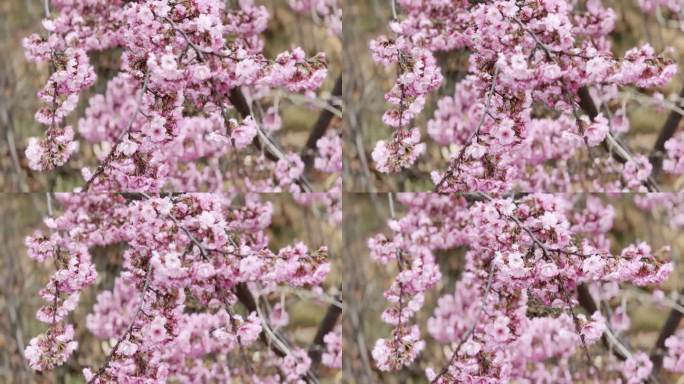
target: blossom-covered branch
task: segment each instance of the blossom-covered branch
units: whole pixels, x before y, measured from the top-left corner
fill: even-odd
[[[321,291],[331,266],[326,245],[313,250],[299,241],[275,251],[269,249],[268,229],[271,225],[272,206],[255,195],[234,198],[218,194],[174,194],[161,197],[148,194],[58,194],[64,212],[45,221],[52,232],[48,237],[39,231],[26,239],[29,256],[39,261],[53,260],[58,268],[41,294],[47,303],[37,315],[51,326],[45,334],[35,337],[24,353],[33,370],[48,371],[66,362],[78,345],[74,338],[73,325],[65,324],[66,314],[77,307],[80,293],[96,279],[96,272],[88,250],[96,246],[122,244],[121,273],[116,277],[112,291],[101,291],[85,325],[94,336],[103,340],[106,358],[98,368],[83,368],[85,382],[94,383],[139,381],[164,382],[176,380],[195,381],[299,382],[301,378],[312,383],[318,382],[305,347],[288,341],[283,333],[288,317],[283,287]],[[251,304],[242,300],[243,292],[257,292]],[[280,301],[270,309],[276,291]],[[265,337],[263,345],[255,342]]]
[[[438,53],[447,52],[467,58],[466,75],[456,83],[453,94],[439,99],[433,118],[427,122],[427,132],[448,162],[445,169],[427,169],[438,192],[506,192],[514,189],[527,192],[546,191],[658,191],[659,187],[652,175],[654,166],[644,154],[632,152],[622,137],[630,128],[625,103],[618,103],[619,89],[634,86],[642,91],[664,87],[679,69],[669,56],[672,50],[658,53],[647,43],[629,49],[621,58],[613,53],[611,36],[618,15],[599,0],[592,0],[581,6],[569,1],[501,0],[474,3],[469,1],[439,2],[398,0],[395,18],[388,24],[392,36],[380,36],[369,43],[373,60],[385,66],[395,65],[398,73],[396,82],[384,97],[391,107],[383,114],[383,122],[394,129],[391,139],[376,142],[373,154],[377,170],[384,173],[396,173],[416,166],[419,157],[428,151],[418,127],[408,129],[410,122],[421,113],[430,96],[444,81],[437,59]],[[682,157],[681,138],[666,131],[656,148],[665,147],[664,171],[678,174]],[[600,145],[608,149],[603,154],[593,149]]]
[[[278,102],[270,96],[274,90],[313,98],[327,77],[328,67],[325,52],[308,56],[302,48],[297,47],[270,57],[266,56],[263,34],[268,25],[269,14],[266,7],[247,0],[232,5],[216,0],[181,3],[162,0],[129,1],[117,0],[104,3],[98,0],[73,1],[53,0],[54,10],[47,12],[42,24],[48,35],[33,34],[23,40],[27,58],[35,63],[49,63],[51,70],[48,82],[38,96],[47,104],[36,113],[37,121],[48,126],[44,138],[30,138],[26,154],[30,168],[37,171],[49,171],[64,164],[79,148],[76,131],[93,147],[98,163],[95,169],[85,167],[81,171],[85,184],[82,189],[97,192],[121,192],[173,190],[227,190],[241,192],[274,192],[285,190],[297,193],[332,189],[325,185],[315,189],[304,177],[304,164],[296,148],[282,148],[272,137],[282,126]],[[121,51],[119,72],[108,81],[105,93],[92,96],[77,129],[65,124],[65,117],[75,109],[80,94],[95,83],[95,73],[88,54],[113,50]],[[324,7],[316,6],[335,32],[342,13],[335,2],[327,2]],[[320,137],[316,157],[326,158],[331,147],[342,147],[329,136]],[[230,96],[236,93],[247,94],[249,113]],[[318,181],[337,173],[336,169],[316,167]],[[306,8],[304,4],[291,4],[296,12]],[[251,104],[259,106],[257,113],[251,113]],[[264,150],[250,145],[255,140]]]
[[[398,196],[406,210],[403,216],[387,220],[391,235],[378,234],[368,240],[371,258],[384,266],[402,257],[393,280],[384,295],[389,305],[380,318],[393,328],[389,337],[378,339],[372,352],[378,369],[387,372],[413,365],[429,342],[421,337],[419,315],[428,293],[443,280],[436,254],[448,256],[450,250],[463,249],[462,271],[452,293],[441,296],[426,325],[432,341],[446,345],[444,367],[435,372],[433,359],[423,359],[427,379],[434,383],[532,381],[573,382],[577,380],[608,380],[620,378],[626,382],[656,382],[654,366],[647,353],[632,348],[620,338],[630,325],[623,307],[610,308],[608,300],[618,294],[620,285],[660,286],[672,272],[668,246],[654,251],[647,243],[638,241],[614,254],[608,233],[613,226],[614,208],[595,196],[539,194],[525,194],[514,197],[494,197],[487,195],[448,195],[403,193]],[[603,300],[602,308],[585,304],[587,298],[576,298],[573,292],[587,292],[585,286]],[[601,339],[609,346],[599,360],[593,346]],[[587,310],[584,314],[576,312],[580,304]]]

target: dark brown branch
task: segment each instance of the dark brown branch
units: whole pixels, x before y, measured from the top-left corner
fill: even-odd
[[[253,295],[245,283],[239,283],[235,289],[235,293],[241,303],[251,312],[255,312],[260,313],[264,326],[260,334],[260,340],[272,350],[277,356],[282,357],[286,356],[289,353],[287,344],[283,337],[274,330],[270,329],[270,325],[266,321],[261,314],[259,310],[258,304]],[[302,377],[305,382],[310,383],[317,384],[318,380],[310,368]],[[270,337],[272,337],[275,342],[271,342],[267,333],[267,331],[271,333]]]
[[[235,293],[238,298],[239,302],[250,312],[257,312],[257,305],[252,294],[249,289],[245,283],[240,283],[236,286]],[[262,331],[259,336],[262,343],[266,345],[270,346],[273,352],[280,357],[285,357],[285,352],[281,350],[274,345],[268,341],[267,337],[264,331]]]
[[[580,100],[579,103],[581,109],[589,116],[592,121],[598,116],[598,110],[586,87],[583,87],[578,90],[578,95]]]
[[[258,134],[251,143],[261,150],[265,149],[265,154],[268,159],[275,162],[285,158],[285,155],[279,145],[275,142],[259,127],[257,127]],[[229,99],[231,103],[236,109],[243,119],[251,115],[251,110],[247,101],[242,92],[239,88],[232,88],[229,94]],[[306,177],[302,175],[295,182],[306,192],[313,192],[313,189]]]
[[[582,110],[589,116],[592,122],[598,115],[598,110],[587,88],[583,87],[578,90],[577,94],[579,98],[579,105]],[[614,159],[623,164],[628,160],[614,151],[610,151],[607,141],[604,140],[602,145],[606,151],[611,152]]]
[[[241,116],[242,118],[246,118],[250,116],[250,109],[248,104],[244,95],[239,88],[232,88],[229,94],[229,100]]]
[[[334,329],[342,312],[342,308],[335,303],[331,303],[328,307],[325,315],[320,323],[312,344],[309,349],[308,354],[312,361],[311,365],[314,370],[321,360],[324,341],[324,337]],[[335,298],[339,300],[339,297]]]
[[[238,112],[243,119],[247,118],[251,115],[249,106],[245,97],[241,90],[238,88],[232,88],[229,94],[229,100],[234,107]],[[277,161],[279,160],[277,156],[269,151],[265,151],[264,153],[267,158],[272,161]],[[252,143],[257,149],[262,150],[262,146],[258,136],[253,139]]]
[[[673,308],[670,312],[659,334],[657,341],[651,351],[650,356],[653,366],[652,374],[657,376],[659,371],[662,367],[662,364],[665,351],[665,343],[666,339],[674,334],[678,327],[683,315],[681,312]],[[680,290],[680,294],[684,292]]]
[[[598,116],[598,110],[587,88],[583,87],[578,90],[577,94],[579,98],[579,107],[589,116],[592,121]],[[626,163],[629,159],[629,152],[620,144],[614,141],[613,145],[625,153],[619,153],[619,151],[613,151],[608,141],[609,137],[603,141],[602,145],[606,151],[608,151],[615,160],[622,164]],[[643,181],[643,185],[651,192],[657,192],[660,190],[658,185],[650,175],[647,179]],[[609,131],[608,135],[611,135]]]
[[[675,133],[681,121],[682,115],[673,109],[669,114],[662,128],[650,154],[649,159],[653,167],[651,175],[653,178],[657,178],[662,168],[663,156],[665,148],[664,146],[666,141],[670,139]],[[684,99],[684,86],[679,94],[679,99],[676,104],[678,108],[684,108],[684,102],[681,101]]]
[[[587,313],[590,316],[598,310],[598,308],[588,288],[585,284],[580,284],[577,288],[577,294],[578,300],[580,304]],[[615,348],[611,348],[609,341],[605,333],[601,338],[603,344],[605,348],[612,351],[612,352],[619,360],[623,361],[627,358],[622,353]]]
[[[313,161],[317,141],[325,134],[334,116],[333,112],[328,108],[324,108],[321,112],[316,122],[312,128],[302,153],[301,157],[307,169],[310,168]],[[337,78],[330,98],[327,103],[330,108],[335,108],[337,99],[342,96],[342,75],[340,74]]]
[[[145,296],[148,290],[152,273],[152,264],[148,263],[144,285],[144,286],[141,292],[141,302],[137,310],[124,333],[119,339],[111,351],[106,358],[104,364],[88,382],[87,384],[93,384],[98,378],[104,374],[118,350],[123,341],[129,337],[133,330],[135,323],[143,312],[143,308],[145,303]]]

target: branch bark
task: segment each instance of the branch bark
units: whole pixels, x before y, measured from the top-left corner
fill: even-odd
[[[119,338],[111,351],[107,356],[103,365],[89,381],[87,384],[93,384],[98,378],[104,374],[118,350],[122,342],[129,337],[137,320],[143,311],[145,300],[145,296],[148,290],[152,273],[152,264],[148,263],[143,290],[141,292],[141,302],[123,335]]]
[[[653,178],[657,178],[662,168],[663,156],[665,148],[664,146],[666,141],[670,139],[675,133],[681,121],[682,115],[673,109],[669,114],[662,128],[650,154],[649,159],[653,167],[651,175]],[[680,108],[684,108],[684,86],[679,94],[679,99],[676,105]]]
[[[577,288],[577,292],[578,300],[580,304],[585,310],[589,316],[599,310],[586,285],[581,283]],[[605,348],[612,351],[612,352],[619,360],[624,361],[627,357],[616,348],[611,348],[610,342],[605,334],[600,337]]]
[[[311,167],[314,157],[317,142],[326,132],[334,116],[334,114],[329,109],[324,108],[319,115],[319,116],[311,131],[301,155],[303,161],[307,169]],[[336,107],[336,99],[342,96],[342,75],[340,74],[337,78],[330,98],[328,101],[328,105],[333,108]]]
[[[236,287],[235,292],[237,297],[239,301],[250,312],[257,312],[257,306],[253,296],[251,292],[245,283],[239,283]],[[285,356],[285,352],[281,350],[274,345],[268,341],[266,334],[262,331],[259,337],[262,342],[266,345],[270,346],[273,352],[280,357]]]
[[[245,283],[239,283],[236,287],[235,292],[238,299],[250,312],[257,312],[262,319],[263,328],[259,339],[272,350],[277,356],[282,357],[286,356],[291,351],[288,351],[288,346],[284,338],[271,328],[264,318],[264,315],[260,309],[253,295]],[[313,364],[301,377],[306,383],[317,384],[318,380],[312,370]]]
[[[330,304],[325,315],[320,323],[312,344],[309,349],[308,354],[311,359],[312,363],[311,362],[312,369],[315,369],[321,361],[324,341],[324,337],[334,329],[342,312],[342,308],[335,304]]]
[[[625,147],[614,138],[610,132],[602,144],[602,145],[611,155],[615,160],[622,164],[626,163],[630,158],[631,156]],[[579,103],[580,108],[589,116],[592,121],[598,116],[598,110],[587,88],[582,86],[578,91]],[[661,190],[658,185],[650,175],[642,184],[647,187],[650,192],[657,192]]]
[[[657,375],[662,366],[663,359],[665,352],[665,340],[674,334],[678,327],[683,315],[679,310],[673,308],[670,312],[659,334],[657,341],[651,351],[650,356],[653,366],[652,374]],[[684,291],[680,291],[681,295]]]
[[[265,154],[268,159],[272,161],[277,161],[286,157],[285,155],[279,147],[262,129],[259,125],[258,127],[258,134],[252,142],[258,149],[265,149]],[[232,88],[228,97],[230,102],[236,109],[243,119],[251,115],[251,110],[247,101],[242,92],[239,88]],[[296,182],[305,192],[312,192],[313,189],[305,176],[301,175]]]

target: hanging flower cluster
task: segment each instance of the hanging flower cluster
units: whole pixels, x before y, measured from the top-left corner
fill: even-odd
[[[616,136],[630,130],[625,109],[614,107],[623,87],[654,88],[667,84],[677,71],[677,65],[647,44],[636,46],[620,57],[613,54],[610,37],[617,15],[598,0],[589,0],[584,7],[569,1],[530,0],[522,1],[501,0],[474,3],[469,1],[417,1],[399,0],[401,15],[390,22],[391,37],[381,36],[369,43],[373,59],[383,65],[397,64],[398,78],[384,98],[392,106],[384,113],[383,122],[394,129],[391,139],[378,141],[372,154],[377,169],[384,173],[398,172],[411,167],[426,150],[418,128],[411,125],[411,120],[423,110],[427,96],[440,87],[443,79],[436,56],[440,52],[461,52],[468,57],[467,73],[457,81],[453,95],[440,100],[433,118],[427,125],[428,135],[448,153],[448,167],[430,172],[436,191],[506,191],[517,188],[527,191],[565,191],[577,189],[602,191],[655,189],[649,177],[653,168],[645,156],[632,154]],[[602,144],[608,146],[613,154],[598,155],[592,148]],[[676,144],[670,143],[668,150],[675,153]]]
[[[651,374],[652,364],[647,355],[623,345],[617,334],[629,328],[629,318],[622,307],[606,309],[598,305],[596,299],[610,308],[609,299],[618,295],[620,284],[632,284],[640,287],[661,285],[673,271],[669,248],[654,250],[646,242],[638,242],[616,252],[607,233],[613,228],[615,209],[595,196],[535,194],[515,198],[496,198],[485,194],[463,195],[399,194],[399,200],[407,208],[404,216],[387,221],[392,235],[378,234],[367,240],[371,258],[382,264],[397,265],[398,272],[384,295],[389,304],[381,316],[383,321],[392,326],[391,334],[376,341],[372,354],[378,368],[383,371],[396,370],[412,365],[426,347],[416,315],[424,305],[426,295],[443,279],[435,254],[458,248],[465,250],[461,273],[452,293],[442,296],[427,323],[427,330],[434,341],[445,344],[446,363],[439,369],[430,360],[426,369],[427,380],[434,383],[477,382],[569,382],[623,378],[627,382],[641,382]],[[599,364],[589,349],[600,340],[621,352],[622,362],[610,354]],[[677,342],[668,341],[675,348]]]
[[[100,293],[86,324],[89,331],[104,342],[107,357],[100,367],[85,367],[82,374],[88,383],[133,382],[163,383],[175,380],[184,382],[231,381],[262,383],[317,382],[314,365],[322,362],[313,360],[304,347],[295,345],[281,333],[288,316],[282,286],[321,293],[331,265],[326,245],[312,250],[300,241],[273,252],[269,247],[268,229],[271,224],[272,206],[255,195],[245,195],[244,200],[217,194],[181,194],[168,197],[151,197],[146,194],[116,195],[92,194],[63,194],[58,196],[64,211],[60,216],[46,219],[49,235],[39,231],[26,239],[29,256],[39,262],[51,262],[56,268],[45,288],[39,292],[45,303],[36,316],[50,327],[46,332],[34,338],[25,350],[25,355],[32,369],[47,371],[63,364],[79,346],[74,337],[74,326],[66,316],[77,307],[80,293],[97,279],[97,273],[89,249],[96,246],[122,245],[122,268],[112,290]],[[324,343],[316,347],[326,351],[322,363],[333,368],[340,367],[340,335],[334,324],[328,325]],[[271,307],[270,297],[279,299],[277,307]]]
[[[267,30],[269,14],[265,6],[244,0],[232,5],[222,1],[105,1],[97,0],[77,1],[51,0],[52,11],[42,23],[48,35],[34,34],[24,39],[27,59],[39,63],[49,63],[50,77],[38,96],[46,105],[36,113],[36,119],[48,127],[44,138],[30,138],[26,154],[31,169],[46,171],[62,165],[78,150],[77,132],[94,147],[98,165],[94,168],[83,168],[84,190],[103,191],[158,191],[165,187],[180,190],[211,190],[266,191],[290,189],[312,190],[299,164],[299,154],[282,148],[271,135],[281,124],[275,94],[303,93],[312,98],[328,76],[325,53],[308,56],[299,46],[270,58],[265,55],[263,33]],[[120,51],[120,71],[108,82],[105,94],[92,96],[77,128],[64,124],[64,117],[76,108],[79,94],[95,83],[95,72],[87,55],[108,50]],[[332,16],[338,14],[334,2],[326,7]]]

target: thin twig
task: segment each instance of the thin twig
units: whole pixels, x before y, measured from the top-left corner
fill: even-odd
[[[455,349],[453,351],[448,363],[431,382],[431,384],[437,383],[440,378],[447,373],[450,366],[452,365],[456,358],[460,349],[471,336],[474,332],[480,320],[480,318],[484,310],[489,293],[491,289],[495,268],[495,264],[493,260],[491,260],[488,278],[482,301],[474,320],[466,333],[461,338]]]
[[[94,173],[87,181],[82,191],[87,192],[93,182],[98,176],[104,172],[105,168],[111,161],[115,155],[118,147],[122,141],[125,135],[129,134],[130,131],[137,116],[140,111],[143,97],[147,90],[149,76],[149,72],[147,72],[144,77],[143,86],[141,92],[138,97],[137,104],[135,111],[128,123],[126,129],[121,132],[118,137],[115,144],[105,159],[100,164]]]
[[[342,309],[334,304],[330,304],[323,318],[320,323],[313,341],[309,349],[308,354],[312,361],[311,366],[314,370],[321,361],[324,341],[325,336],[331,332],[335,327],[339,318],[342,313]]]
[[[455,167],[462,161],[466,150],[472,143],[473,137],[479,138],[480,130],[484,123],[486,115],[488,117],[488,111],[491,106],[491,103],[495,88],[499,70],[499,69],[495,64],[494,73],[492,76],[492,80],[482,115],[480,120],[476,129],[469,137],[460,152],[456,160]],[[439,192],[442,186],[449,177],[453,175],[453,168],[450,168],[445,174],[436,186],[435,188],[435,192]]]
[[[286,156],[276,143],[264,132],[260,124],[257,124],[257,138],[253,143],[260,149],[264,148],[269,159],[273,161],[281,160],[286,158]],[[229,94],[229,100],[241,116],[243,119],[252,116],[251,108],[240,88],[232,88]],[[297,180],[297,184],[306,192],[312,192],[313,189],[305,176],[300,176]]]
[[[319,115],[318,119],[310,131],[310,133],[304,148],[302,151],[301,156],[306,168],[310,168],[312,164],[318,140],[323,137],[329,126],[334,116],[332,112],[328,109],[323,109]],[[337,78],[330,98],[326,104],[334,108],[334,103],[342,94],[342,75],[340,74]]]
[[[152,263],[149,261],[145,280],[144,287],[141,293],[141,302],[138,308],[130,322],[124,334],[120,337],[112,350],[108,355],[103,366],[98,371],[88,382],[87,384],[91,384],[105,372],[111,362],[112,358],[117,352],[121,344],[131,333],[136,321],[142,312],[145,302],[145,296],[148,290],[152,272]]]

